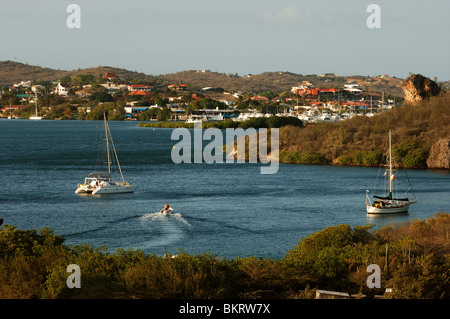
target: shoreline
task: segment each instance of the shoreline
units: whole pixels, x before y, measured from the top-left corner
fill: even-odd
[[[303,151],[295,151],[287,152],[280,149],[280,154],[278,159],[271,156],[268,157],[273,161],[278,160],[279,163],[287,164],[308,165],[325,165],[332,166],[355,167],[386,167],[386,164],[379,164],[373,165],[367,164],[351,163],[339,164],[339,158],[335,158],[332,160],[327,159],[321,154],[309,152],[302,152],[308,156],[314,155],[318,158],[302,162],[297,162],[290,160],[283,160],[281,157],[289,158]],[[165,128],[170,129],[181,128],[194,129],[194,123],[188,123],[184,121],[138,121],[140,122],[136,125],[141,128]],[[214,128],[223,129],[240,127],[241,124],[247,122],[236,122],[232,121],[227,123],[221,122],[206,122],[202,123],[202,129]],[[450,168],[440,167],[416,166],[409,166],[394,165],[395,168],[400,169],[430,169],[444,171],[450,171]],[[43,119],[39,121],[96,121],[98,120],[78,119]],[[35,122],[35,120],[20,118],[14,118],[14,120],[25,121],[31,121]],[[110,120],[116,122],[135,122],[137,121],[125,120]],[[7,118],[0,117],[0,120],[11,120]]]

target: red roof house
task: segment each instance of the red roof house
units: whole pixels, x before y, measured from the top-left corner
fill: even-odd
[[[116,74],[114,73],[108,72],[101,78],[105,78],[112,79],[117,78]]]
[[[127,94],[130,95],[138,95],[142,96],[147,95],[151,95],[151,93],[147,91],[137,90],[136,91],[132,91],[129,93]]]

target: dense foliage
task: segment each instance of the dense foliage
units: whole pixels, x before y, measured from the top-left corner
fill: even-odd
[[[393,292],[385,297],[392,298],[450,298],[450,254],[448,234],[450,226],[450,214],[440,213],[429,219],[396,226],[388,226],[372,232],[371,226],[357,226],[352,229],[349,225],[332,226],[299,240],[298,244],[280,260],[251,257],[231,259],[225,259],[209,253],[194,255],[181,251],[178,255],[161,257],[145,254],[139,250],[119,250],[110,254],[105,247],[95,248],[91,245],[85,244],[74,246],[64,244],[64,238],[45,228],[41,230],[20,230],[13,226],[5,225],[0,228],[0,298],[253,298],[257,297],[276,298],[312,298],[315,294],[313,288],[342,291],[370,298],[377,294],[382,294],[385,288],[392,288]],[[368,274],[366,270],[369,264],[378,264],[382,270],[382,289],[369,289],[366,284]],[[78,264],[81,270],[81,288],[67,288],[66,281],[69,275],[66,267],[71,264]]]
[[[251,127],[256,129],[263,128],[278,128],[289,125],[295,127],[300,127],[303,125],[302,121],[297,118],[293,117],[285,117],[272,116],[268,117],[252,118],[246,121],[238,122],[234,121],[230,119],[228,120],[216,122],[206,122],[202,123],[202,128],[217,128],[221,129],[232,128],[240,128],[247,129]],[[153,123],[139,123],[138,126],[141,127],[156,127],[175,128],[179,127],[192,128],[194,127],[194,123],[177,122],[155,122]]]

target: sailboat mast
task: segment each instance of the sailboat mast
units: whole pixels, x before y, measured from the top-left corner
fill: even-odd
[[[108,169],[108,174],[112,173],[111,172],[111,163],[110,156],[109,143],[109,139],[107,125],[105,112],[104,114],[104,120],[105,128],[106,146],[107,151]]]
[[[391,139],[391,130],[389,130],[389,178],[390,182],[389,187],[389,195],[392,196],[392,161],[392,156]]]
[[[36,118],[38,115],[38,99],[37,92],[35,92],[35,99],[36,99],[35,104],[35,108]]]

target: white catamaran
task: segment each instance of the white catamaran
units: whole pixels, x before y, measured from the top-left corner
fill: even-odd
[[[369,197],[369,190],[366,190],[366,202],[365,202],[368,215],[369,214],[381,214],[404,213],[408,212],[409,205],[417,202],[417,200],[410,201],[408,198],[393,198],[394,184],[394,180],[396,180],[395,172],[393,171],[392,164],[392,158],[391,135],[391,130],[389,130],[389,171],[385,171],[384,175],[389,181],[389,193],[385,196],[372,196],[376,199],[373,203]]]
[[[81,194],[98,194],[96,195],[105,194],[128,193],[134,192],[134,185],[124,180],[122,172],[114,145],[105,114],[104,115],[104,123],[106,138],[107,166],[107,172],[98,172],[90,173],[88,177],[86,177],[84,183],[78,185],[78,187],[75,192]],[[111,154],[114,153],[114,158],[121,177],[122,181],[113,181],[111,176],[112,170],[111,168],[112,164]],[[113,152],[110,149],[111,147]]]

